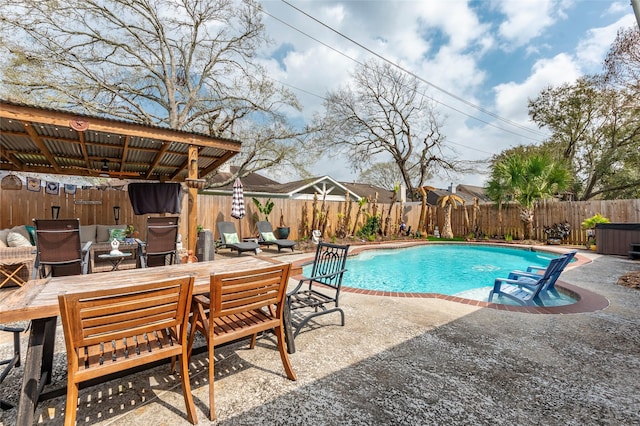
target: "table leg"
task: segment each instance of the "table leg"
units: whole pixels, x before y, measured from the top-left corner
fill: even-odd
[[[51,318],[37,319],[32,321],[24,369],[23,381],[20,398],[17,417],[17,424],[22,425],[29,425],[33,424],[34,413],[42,387],[51,381],[51,376],[53,360],[53,353],[55,341],[55,333],[57,317],[49,317]]]

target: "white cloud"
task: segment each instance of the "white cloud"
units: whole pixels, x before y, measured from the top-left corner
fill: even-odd
[[[558,19],[562,19],[566,16],[564,12],[570,3],[556,0],[501,0],[499,3],[500,10],[505,14],[507,19],[499,25],[499,31],[500,35],[516,46],[521,46],[526,44],[532,39],[541,35],[545,29],[552,25]]]
[[[635,20],[632,14],[628,14],[621,18],[617,21],[610,25],[603,27],[591,29],[587,32],[587,37],[580,42],[576,50],[576,57],[581,62],[585,72],[597,72],[601,71],[600,66],[603,61],[616,37],[617,31],[622,28],[626,28],[635,25]]]
[[[527,114],[527,108],[528,100],[536,97],[543,88],[560,85],[564,83],[575,81],[581,74],[578,66],[574,61],[572,57],[564,53],[561,53],[550,59],[543,59],[536,62],[532,69],[531,75],[522,83],[510,82],[498,85],[494,88],[496,95],[496,108],[499,115],[520,123],[525,123],[528,121]]]
[[[423,1],[418,3],[406,2],[416,8],[414,12],[413,19],[417,16],[420,21],[425,23],[430,28],[435,27],[441,29],[449,39],[448,46],[451,50],[460,51],[465,50],[478,40],[481,40],[483,45],[493,43],[487,39],[489,29],[489,25],[480,23],[475,13],[471,10],[466,2],[454,1]]]

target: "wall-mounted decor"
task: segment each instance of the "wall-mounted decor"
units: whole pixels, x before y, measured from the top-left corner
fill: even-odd
[[[27,190],[35,192],[40,192],[41,190],[41,180],[38,178],[27,177]]]
[[[76,200],[75,199],[74,204],[79,205],[102,205],[102,201],[100,200]]]
[[[67,194],[75,194],[76,192],[76,185],[70,184],[65,184],[64,187],[64,192]]]
[[[46,182],[45,191],[47,194],[54,195],[59,195],[59,183],[55,182],[48,182],[50,181]]]
[[[12,174],[6,175],[8,176],[3,177],[0,183],[2,189],[5,190],[20,190],[22,187],[22,183],[21,179],[17,176]]]

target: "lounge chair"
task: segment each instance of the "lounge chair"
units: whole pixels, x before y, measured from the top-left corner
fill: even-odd
[[[532,277],[520,277],[519,279],[501,278],[495,279],[493,290],[490,292],[488,301],[492,303],[494,295],[501,297],[506,297],[522,305],[529,306],[535,306],[533,305],[544,306],[540,296],[540,292],[554,285],[565,262],[565,257],[559,257],[552,260],[546,269],[544,274],[537,279]]]
[[[52,276],[61,276],[87,274],[89,267],[89,260],[91,241],[82,246],[80,236],[80,219],[57,219],[53,220],[41,219],[33,219],[36,230],[37,253],[32,275],[32,279],[36,279],[39,271],[41,278]]]
[[[147,227],[146,242],[137,239],[138,247],[138,253],[141,267],[162,266],[169,264],[179,263],[177,255],[177,247],[178,225],[179,217],[175,216],[164,216],[160,217],[147,217]]]
[[[288,239],[279,239],[275,237],[272,226],[271,226],[270,222],[264,221],[258,221],[256,224],[258,231],[258,241],[259,245],[263,245],[268,247],[275,244],[278,248],[278,252],[280,252],[282,248],[290,248],[293,253],[296,242]]]
[[[519,280],[522,282],[522,286],[529,288],[535,287],[537,281],[545,272],[547,268],[546,267],[528,266],[526,271],[515,270],[511,272],[507,278]],[[560,297],[555,287],[555,283],[561,274],[574,257],[578,250],[573,250],[563,254],[559,257],[564,259],[564,262],[556,272],[554,279],[550,280],[546,288],[542,289],[540,293],[540,298],[546,298],[550,292],[552,294],[556,297]]]
[[[289,354],[295,352],[294,340],[302,328],[312,319],[318,316],[334,312],[339,312],[341,316],[341,326],[345,324],[344,312],[339,306],[338,300],[340,293],[348,253],[349,245],[338,245],[319,241],[315,256],[311,276],[303,278],[293,290],[287,294],[287,308],[285,315],[288,325],[285,329]]]
[[[221,247],[225,247],[238,252],[238,256],[240,256],[242,252],[248,251],[252,251],[257,255],[260,251],[260,247],[258,243],[254,242],[241,242],[233,222],[223,222],[225,221],[217,223],[218,232],[221,243]]]

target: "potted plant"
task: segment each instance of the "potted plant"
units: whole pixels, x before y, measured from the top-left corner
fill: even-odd
[[[587,241],[586,246],[591,249],[595,251],[596,247],[596,240],[595,229],[597,224],[602,223],[610,223],[610,220],[598,213],[593,216],[584,220],[581,224],[582,228],[587,230]]]
[[[280,219],[280,223],[276,230],[279,239],[288,239],[290,232],[290,228],[285,224],[284,217],[282,209],[279,210],[281,210]]]
[[[261,214],[262,213],[265,217],[265,221],[269,222],[269,216],[272,211],[274,207],[274,203],[273,202],[270,198],[266,201],[264,205],[256,198],[254,196],[252,199],[254,203]]]
[[[127,225],[124,231],[125,235],[126,242],[131,243],[133,243],[135,239],[139,238],[139,233],[135,227],[134,225],[130,224],[128,225]]]
[[[564,239],[569,236],[570,232],[570,224],[566,221],[563,223],[556,223],[550,226],[544,226],[544,232],[547,236],[547,244],[561,244]]]

